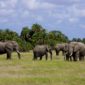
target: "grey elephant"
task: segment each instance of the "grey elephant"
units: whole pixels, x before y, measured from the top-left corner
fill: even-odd
[[[59,55],[59,53],[61,50],[64,56],[64,48],[66,44],[67,43],[63,43],[61,44],[57,44],[57,46],[55,48],[56,55]]]
[[[74,50],[74,46],[79,42],[72,42],[65,44],[64,50],[66,58],[64,59],[68,61],[70,60],[70,61],[74,60],[75,62]]]
[[[33,50],[33,55],[34,53],[33,60],[35,60],[39,57],[41,61],[42,59],[42,58],[45,54],[46,58],[47,61],[48,57],[48,51],[50,53],[50,57],[52,61],[52,50],[49,46],[48,48],[48,45],[36,45]]]
[[[64,49],[65,51],[66,56],[66,60],[72,60],[70,61],[74,60],[73,61],[81,60],[79,61],[84,60],[85,52],[85,44],[84,44],[80,42],[71,42],[67,44]]]
[[[0,54],[7,54],[7,59],[11,59],[11,53],[14,51],[16,51],[18,55],[19,60],[21,57],[20,56],[19,47],[16,41],[6,41],[4,42],[0,42]]]
[[[74,47],[74,58],[76,62],[79,58],[80,62],[82,60],[84,60],[85,52],[85,44],[80,42],[78,42]]]

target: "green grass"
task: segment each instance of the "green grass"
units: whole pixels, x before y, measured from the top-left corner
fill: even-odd
[[[52,62],[50,59],[50,58],[46,61],[44,57],[42,61],[36,60],[38,61],[33,61],[32,58],[32,52],[27,52],[29,53],[21,53],[22,58],[20,61],[17,57],[17,54],[15,53],[12,54],[12,60],[6,60],[6,55],[0,55],[0,85],[85,85],[85,61],[79,62],[80,61],[76,62],[68,62],[63,60],[63,57],[60,53],[60,56],[56,57],[54,52],[53,55],[54,53],[53,58]]]

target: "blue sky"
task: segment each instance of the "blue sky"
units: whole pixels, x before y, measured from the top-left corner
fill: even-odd
[[[22,29],[24,26],[28,26],[30,27],[33,25],[31,24],[38,23],[40,24],[49,31],[53,30],[57,30],[61,31],[71,39],[74,37],[77,38],[85,38],[85,0],[0,0],[0,29],[4,29],[8,28],[17,32],[18,33],[20,33]]]

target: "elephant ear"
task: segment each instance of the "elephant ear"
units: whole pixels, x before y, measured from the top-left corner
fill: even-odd
[[[6,43],[5,46],[6,50],[8,50],[12,51],[13,49],[12,44],[10,43]]]
[[[79,45],[75,45],[74,48],[74,52],[77,52],[79,49],[80,48]]]

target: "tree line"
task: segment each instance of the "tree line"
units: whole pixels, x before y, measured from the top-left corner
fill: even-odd
[[[31,28],[27,27],[23,27],[21,32],[20,35],[17,33],[13,31],[8,29],[2,30],[0,30],[0,41],[14,40],[17,41],[20,47],[20,51],[25,51],[23,52],[31,50],[35,45],[40,44],[47,44],[51,46],[54,46],[58,43],[65,43],[70,41],[67,36],[60,31],[58,31],[54,30],[49,32],[39,24],[33,24]],[[85,43],[85,38],[83,39],[78,38],[77,40],[77,38],[73,38],[72,41],[79,41],[80,43],[80,41]]]

